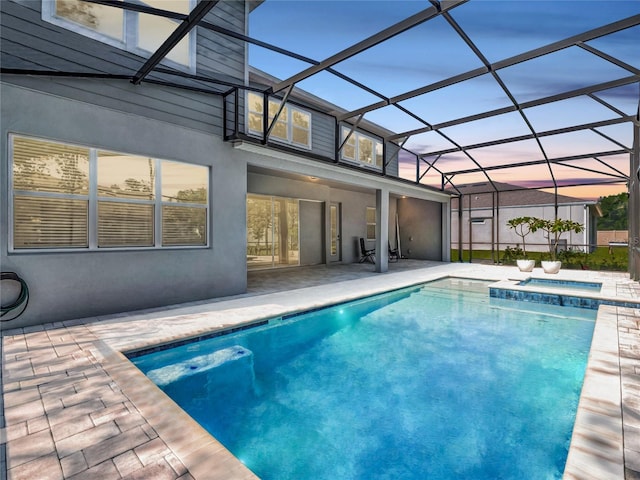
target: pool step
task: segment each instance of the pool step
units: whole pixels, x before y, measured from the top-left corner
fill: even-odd
[[[148,377],[157,385],[162,387],[198,374],[239,362],[248,365],[253,371],[253,352],[245,347],[235,345],[233,346],[221,349],[209,354],[197,356],[184,361],[146,372]]]

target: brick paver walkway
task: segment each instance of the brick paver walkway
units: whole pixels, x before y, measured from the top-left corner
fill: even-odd
[[[4,411],[6,426],[6,451],[9,476],[12,480],[54,479],[176,479],[187,480],[192,479],[186,468],[147,422],[102,366],[102,355],[96,348],[97,339],[86,326],[58,325],[36,331],[32,330],[3,336],[4,372]]]

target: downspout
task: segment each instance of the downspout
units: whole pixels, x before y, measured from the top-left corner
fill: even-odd
[[[494,263],[497,263],[497,259],[495,255],[495,231],[496,227],[495,222],[495,216],[496,198],[497,190],[492,192],[492,196],[491,227],[491,258]]]
[[[458,199],[458,261],[461,262],[463,261],[462,250],[462,239],[463,231],[462,227],[463,217],[462,213],[463,203],[463,196],[461,193]]]
[[[496,232],[496,237],[497,259],[497,263],[500,263],[500,233],[499,235],[500,229],[500,200],[499,191],[496,191],[496,211],[495,215],[496,219],[496,224],[495,228]]]
[[[469,201],[468,214],[469,236],[469,263],[472,263],[473,239],[472,234],[471,213],[472,208],[471,201],[471,195],[468,195]]]
[[[585,247],[583,250],[586,253],[588,253],[589,247],[588,248],[589,240],[589,233],[591,229],[588,212],[590,211],[588,205],[584,205],[583,210],[583,223],[585,228],[583,232],[583,243]]]

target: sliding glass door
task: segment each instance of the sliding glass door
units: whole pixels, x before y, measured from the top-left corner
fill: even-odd
[[[277,267],[299,265],[299,207],[298,200],[279,197],[254,195],[250,194],[247,197],[247,262],[248,268],[272,268]]]

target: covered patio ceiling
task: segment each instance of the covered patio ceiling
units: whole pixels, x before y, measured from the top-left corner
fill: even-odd
[[[638,140],[633,138],[640,126],[640,2],[634,0],[548,1],[477,0],[345,1],[305,1],[269,0],[251,3],[248,36],[204,21],[208,12],[215,11],[217,1],[198,1],[188,15],[171,11],[172,2],[154,2],[107,0],[82,0],[177,20],[177,29],[138,70],[126,73],[66,72],[1,68],[3,73],[53,75],[129,79],[135,84],[147,82],[220,94],[241,85],[200,68],[196,76],[158,66],[160,61],[196,26],[247,44],[250,65],[280,80],[273,85],[265,85],[262,90],[285,99],[295,87],[336,105],[335,118],[357,125],[364,120],[382,126],[388,133],[385,138],[400,145],[399,172],[400,178],[460,194],[459,185],[480,184],[489,192],[507,189],[536,188],[564,189],[562,194],[593,198],[627,190],[637,174]],[[184,87],[189,77],[197,87]]]

